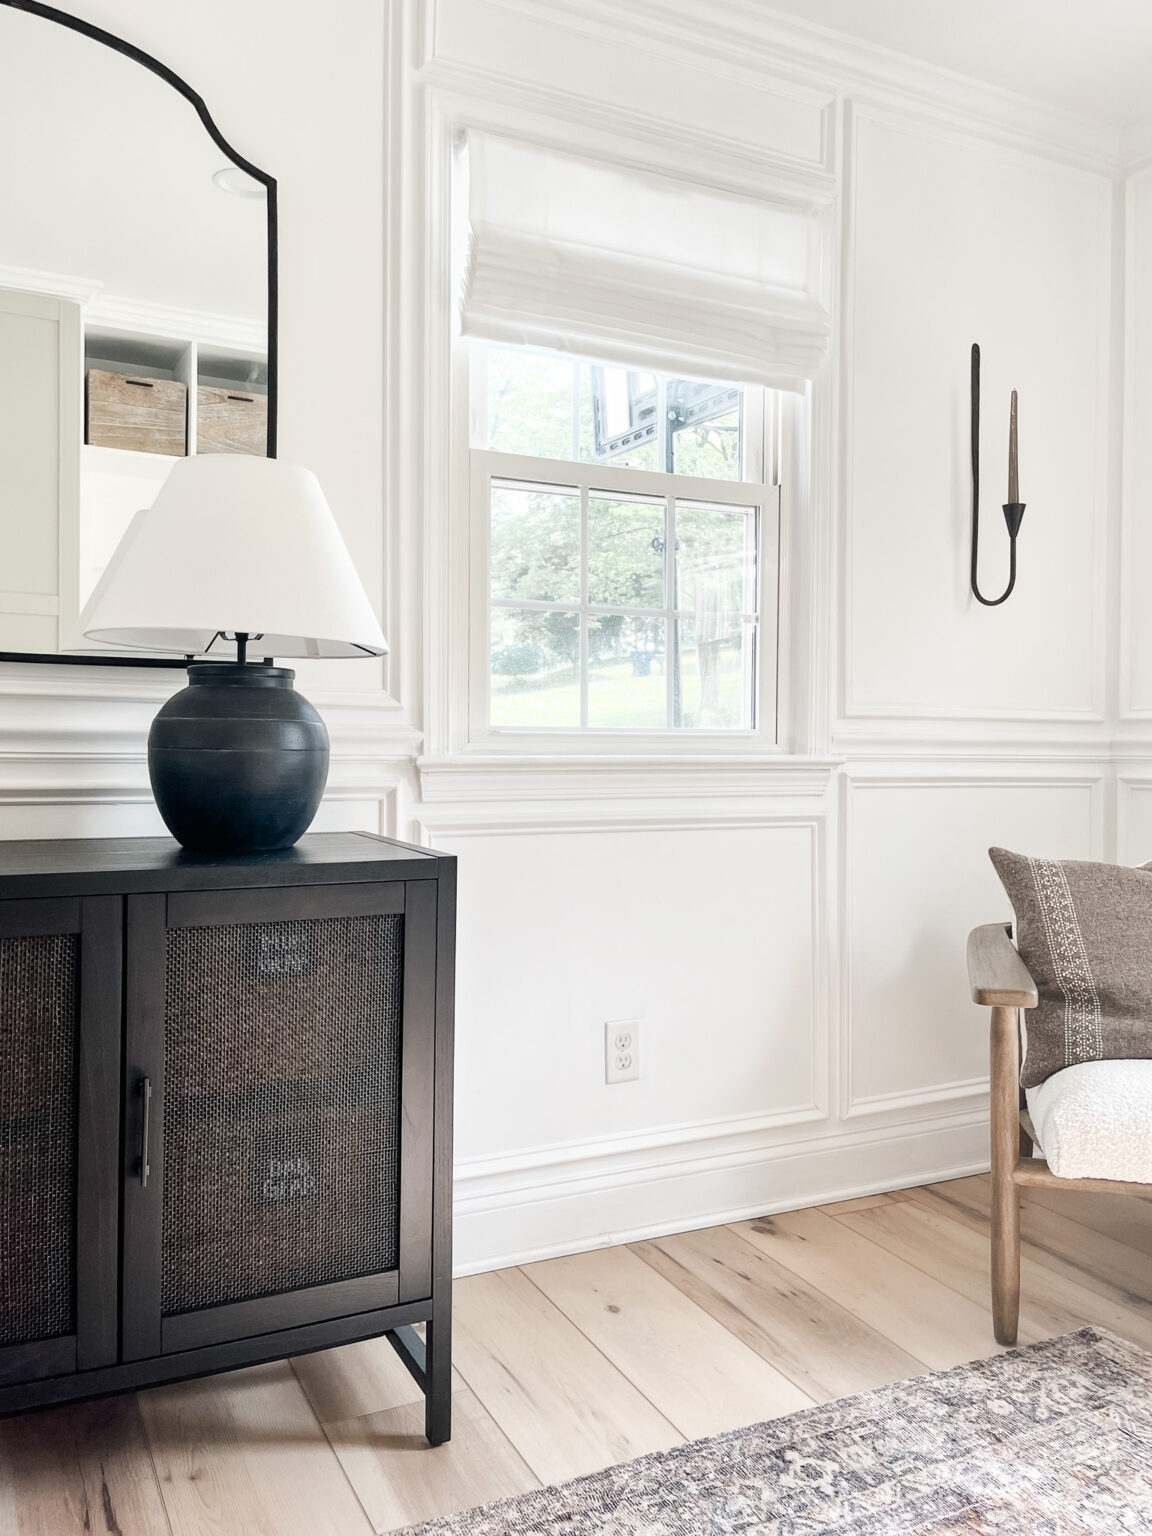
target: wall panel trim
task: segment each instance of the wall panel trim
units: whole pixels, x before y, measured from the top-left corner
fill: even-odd
[[[569,1161],[558,1179],[544,1162],[520,1171],[465,1164],[457,1170],[455,1210],[456,1273],[466,1274],[859,1196],[905,1186],[910,1166],[925,1183],[987,1171],[987,1112],[982,1108],[941,1121],[937,1115],[889,1128],[861,1127],[789,1137],[787,1127],[735,1139],[721,1131],[718,1138],[666,1147],[655,1164],[650,1155],[588,1142],[584,1160]]]
[[[984,1077],[928,1083],[920,1088],[876,1095],[860,1095],[853,1083],[854,1046],[854,943],[852,926],[854,799],[870,790],[1011,789],[1077,788],[1087,790],[1092,858],[1104,858],[1107,803],[1111,777],[1106,770],[1089,771],[1066,765],[1049,764],[1046,771],[1006,771],[1001,765],[991,766],[988,772],[915,770],[844,773],[841,782],[838,899],[838,927],[841,934],[839,984],[840,1011],[839,1052],[840,1079],[839,1114],[844,1122],[888,1114],[915,1114],[931,1108],[981,1098],[987,1091]],[[967,934],[958,933],[956,939],[959,953]],[[973,1027],[983,1027],[977,1017]]]

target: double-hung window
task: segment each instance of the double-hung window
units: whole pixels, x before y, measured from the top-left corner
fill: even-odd
[[[473,713],[480,734],[559,731],[759,733],[774,738],[779,504],[771,478],[775,396],[761,387],[693,380],[527,348],[471,343],[471,503],[473,518]]]
[[[798,197],[765,197],[534,141],[531,136],[467,127],[454,136],[453,267],[459,306],[458,358],[467,359],[469,440],[469,740],[491,743],[573,737],[621,743],[626,733],[702,745],[711,737],[776,742],[780,521],[776,444],[781,390],[805,390],[828,356],[830,327],[822,253],[827,232],[815,207]]]

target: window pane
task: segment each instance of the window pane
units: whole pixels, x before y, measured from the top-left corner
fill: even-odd
[[[680,722],[685,729],[752,729],[755,667],[755,626],[750,620],[742,624],[718,624],[714,615],[678,620],[680,677]]]
[[[678,607],[683,615],[678,627],[681,693],[678,723],[689,729],[751,729],[754,724],[757,517],[746,509],[679,501],[676,507]]]
[[[492,450],[577,462],[600,463],[654,471],[669,471],[718,480],[738,480],[743,476],[744,386],[686,379],[618,366],[577,361],[565,355],[529,349],[488,345],[484,347],[487,382],[487,445]]]
[[[664,501],[620,501],[590,493],[588,503],[588,602],[600,606],[664,608],[664,560],[666,507]]]
[[[666,625],[663,619],[618,615],[589,617],[588,726],[600,728],[661,728],[667,725]]]
[[[482,373],[487,382],[487,447],[507,455],[490,487],[490,723],[494,728],[748,730],[756,726],[760,511],[730,503],[734,484],[759,467],[762,392],[730,383],[706,382],[516,347],[485,346]],[[673,516],[666,496],[690,485],[646,474],[649,470],[714,483],[691,485],[692,499],[676,497]],[[606,489],[607,467],[639,470],[619,492]],[[554,470],[528,460],[554,460]]]
[[[510,482],[493,482],[491,493],[491,594],[493,598],[557,602],[579,602],[580,579],[579,564],[580,497],[572,492],[546,490]]]
[[[574,379],[577,367],[569,357],[533,352],[524,349],[489,347],[487,351],[487,382],[488,446],[494,450],[550,458],[574,459]]]
[[[741,415],[738,409],[698,425],[688,425],[673,433],[674,473],[705,478],[739,480],[742,474],[741,459]]]
[[[652,470],[664,469],[659,457],[659,378],[651,373],[606,365],[585,364],[580,368],[581,414],[580,460],[586,462],[611,463],[618,466]]]
[[[714,625],[738,622],[739,615],[756,611],[757,518],[754,509],[678,501],[676,507],[676,550],[677,580],[676,605],[681,611],[712,615]]]
[[[580,618],[576,612],[505,609],[493,609],[491,629],[491,724],[498,727],[578,727],[580,723],[580,689],[579,684]]]

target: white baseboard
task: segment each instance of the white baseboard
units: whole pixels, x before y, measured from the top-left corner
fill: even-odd
[[[985,1110],[881,1129],[828,1131],[733,1154],[698,1141],[682,1145],[678,1158],[667,1148],[657,1165],[607,1156],[592,1144],[585,1159],[566,1159],[563,1178],[541,1180],[542,1168],[523,1168],[518,1178],[486,1168],[473,1172],[465,1165],[457,1170],[455,1209],[455,1274],[462,1276],[522,1263],[987,1171],[988,1128]]]

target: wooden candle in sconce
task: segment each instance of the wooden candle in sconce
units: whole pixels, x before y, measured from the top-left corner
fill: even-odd
[[[1019,502],[1018,485],[1018,450],[1017,421],[1018,399],[1017,392],[1014,388],[1011,393],[1010,416],[1008,490],[1008,504]]]

